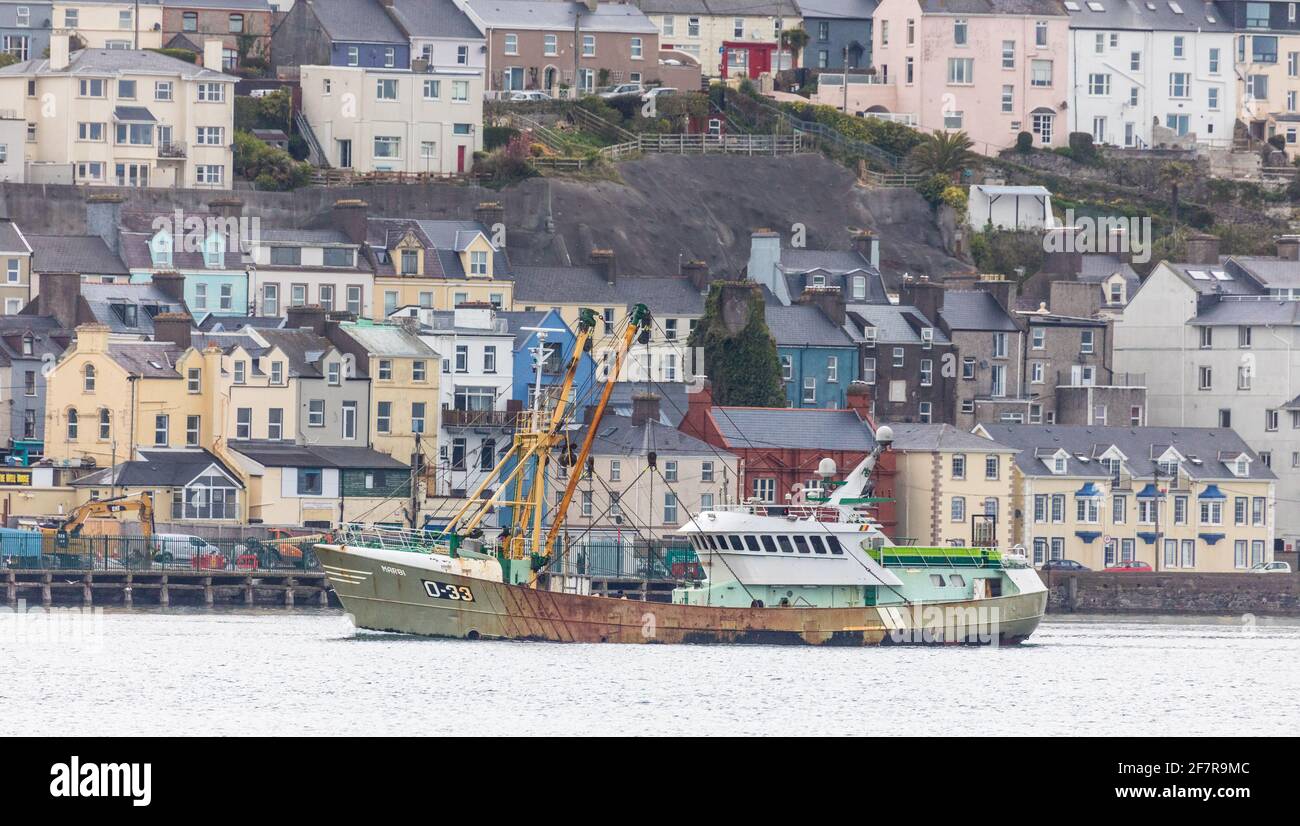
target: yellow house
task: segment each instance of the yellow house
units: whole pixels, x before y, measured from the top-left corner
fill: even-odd
[[[426,464],[436,454],[439,423],[439,355],[404,324],[360,320],[330,326],[327,331],[328,338],[340,351],[353,357],[356,370],[370,379],[370,407],[368,419],[371,447],[408,465],[416,450],[416,434],[420,434],[420,452]]]
[[[72,1],[53,3],[53,29],[64,29],[78,37],[89,49],[156,49],[162,46],[162,3],[158,0],[95,0],[91,2]]]
[[[1012,477],[1012,544],[1022,546],[1036,565],[1068,558],[1096,571],[1126,561],[1144,562],[1157,571],[1200,572],[1245,572],[1256,564],[1273,560],[1276,476],[1230,428],[1041,426],[980,424],[974,431],[1018,450]]]
[[[891,424],[896,438],[890,450],[895,453],[896,476],[895,491],[898,526],[895,541],[931,547],[951,545],[1007,547],[1011,540],[1012,463],[1017,450],[948,424]]]
[[[489,228],[477,221],[415,220],[378,218],[367,221],[367,250],[372,257],[375,269],[373,306],[376,320],[386,319],[399,308],[411,305],[448,311],[463,303],[487,303],[498,309],[512,310],[514,286],[506,254],[489,237]]]

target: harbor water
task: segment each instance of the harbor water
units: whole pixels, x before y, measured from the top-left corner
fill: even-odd
[[[1254,618],[1048,617],[1028,644],[999,648],[844,648],[567,645],[537,643],[442,641],[356,631],[342,613],[330,610],[112,610],[84,614],[75,610],[55,615],[0,610],[0,726],[9,735],[502,735],[506,734],[675,735],[1004,735],[1023,734],[1250,735],[1300,731],[1300,714],[1292,692],[1300,678],[1300,620]]]

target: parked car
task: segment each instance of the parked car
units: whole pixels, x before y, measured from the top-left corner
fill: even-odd
[[[674,95],[678,90],[672,87],[656,87],[645,91],[641,96],[642,101],[648,101],[656,99],[659,97]]]
[[[212,567],[216,565],[214,557],[221,557],[224,561],[224,555],[220,548],[197,536],[185,534],[155,534],[150,541],[154,554],[154,561],[164,565],[174,562],[185,562],[204,567]]]
[[[599,93],[599,97],[604,98],[612,98],[627,95],[641,94],[645,92],[644,87],[639,83],[624,83],[615,86],[604,92]]]
[[[1089,568],[1074,560],[1066,559],[1053,559],[1043,563],[1040,569],[1051,571],[1055,570],[1062,571],[1089,571]]]
[[[553,99],[546,93],[539,90],[517,90],[510,92],[507,100],[513,102],[548,101]]]
[[[1109,565],[1105,570],[1109,572],[1150,572],[1153,570],[1150,564],[1136,560],[1130,560]]]
[[[1293,573],[1289,562],[1277,561],[1272,562],[1266,562],[1258,563],[1249,570],[1253,573]]]

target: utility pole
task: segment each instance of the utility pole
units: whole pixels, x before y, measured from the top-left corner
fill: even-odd
[[[1155,536],[1154,571],[1159,571],[1160,559],[1163,548],[1163,541],[1160,531],[1160,508],[1161,498],[1159,486],[1160,476],[1160,463],[1156,461],[1153,479],[1154,495],[1154,518]]]
[[[417,529],[419,505],[418,483],[422,461],[421,452],[421,433],[417,432],[414,434],[415,448],[411,464],[410,491],[410,499],[408,520],[411,530]]]

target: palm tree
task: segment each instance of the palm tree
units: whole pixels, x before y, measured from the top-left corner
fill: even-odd
[[[807,32],[801,28],[783,30],[780,34],[781,50],[790,52],[792,57],[791,68],[797,68],[798,56],[808,44],[810,38]]]
[[[1176,227],[1179,220],[1179,190],[1181,184],[1192,178],[1193,168],[1186,163],[1174,161],[1166,164],[1159,170],[1159,179],[1170,188],[1171,208],[1171,218]]]
[[[982,158],[972,150],[973,143],[964,131],[947,132],[937,130],[926,136],[913,148],[908,158],[910,166],[915,170],[926,175],[943,175],[954,178],[964,169],[981,165]]]

